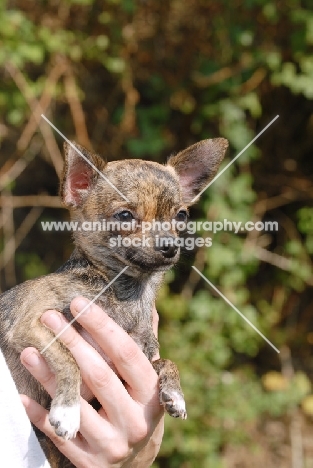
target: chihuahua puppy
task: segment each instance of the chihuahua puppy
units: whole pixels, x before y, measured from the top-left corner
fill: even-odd
[[[47,310],[55,309],[63,313],[68,320],[72,320],[69,304],[77,296],[83,296],[91,300],[120,273],[123,268],[128,267],[105,291],[96,301],[135,341],[151,362],[159,346],[152,329],[152,310],[164,273],[178,261],[180,249],[175,243],[179,233],[173,220],[186,222],[188,208],[199,193],[214,177],[223,158],[228,145],[227,140],[218,138],[200,142],[169,158],[167,165],[140,160],[123,160],[106,163],[99,155],[93,154],[75,143],[84,158],[69,144],[65,143],[65,163],[60,192],[64,204],[71,211],[71,219],[81,226],[87,222],[118,221],[119,229],[85,230],[80,227],[73,233],[75,249],[69,260],[55,273],[18,285],[0,296],[0,345],[19,392],[26,394],[46,407],[50,406],[49,421],[54,426],[56,434],[66,439],[74,438],[80,426],[80,390],[81,380],[79,368],[71,354],[59,339],[52,341],[55,335],[41,324],[40,317]],[[185,419],[187,415],[177,367],[172,361],[160,359],[151,363],[159,376],[160,402],[171,416]],[[53,400],[20,363],[19,355],[23,349],[30,346],[40,350],[56,377],[57,387]],[[145,240],[141,228],[143,223],[152,223],[153,220],[161,222],[159,229],[144,230]],[[170,229],[166,231],[161,228],[163,222],[171,223]],[[75,321],[74,326],[88,339],[85,332]],[[129,241],[117,244],[117,237]],[[132,242],[136,238],[142,239],[142,243]]]

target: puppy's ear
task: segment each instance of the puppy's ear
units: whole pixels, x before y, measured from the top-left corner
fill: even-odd
[[[60,193],[63,203],[67,206],[77,208],[81,205],[92,188],[100,175],[99,172],[102,172],[106,165],[106,163],[99,155],[91,153],[81,146],[74,142],[72,143],[78,151],[77,151],[68,143],[64,142],[65,162],[63,173],[61,178]]]
[[[169,158],[168,162],[175,170],[179,176],[182,191],[183,201],[188,205],[195,203],[194,199],[209,182],[213,179],[217,172],[220,164],[223,159],[228,146],[228,141],[223,138],[215,138],[201,141],[191,146],[179,153]]]

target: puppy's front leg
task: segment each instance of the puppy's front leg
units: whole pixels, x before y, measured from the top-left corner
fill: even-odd
[[[55,375],[56,381],[56,390],[52,400],[49,416],[49,420],[52,426],[54,426],[56,434],[66,439],[70,439],[75,437],[80,425],[80,388],[81,380],[80,371],[72,355],[62,342],[56,340],[48,346],[42,354],[46,360],[49,367]],[[20,323],[11,333],[10,341],[20,353],[25,347],[32,346],[41,351],[52,341],[55,335],[42,325],[40,321],[36,320],[31,325],[27,331]],[[30,397],[36,398],[32,393]]]
[[[56,377],[56,394],[52,400],[49,416],[50,425],[54,426],[56,434],[66,439],[74,438],[80,426],[80,387],[81,381],[80,372],[76,362],[71,354],[62,343],[57,340],[49,346],[47,350],[42,353],[52,371]]]
[[[180,384],[179,372],[176,364],[169,360],[165,359],[159,359],[151,363],[153,366],[159,377],[159,384],[160,390],[159,394],[160,402],[165,408],[169,415],[173,417],[179,417],[182,419],[186,419],[187,415],[184,397]]]

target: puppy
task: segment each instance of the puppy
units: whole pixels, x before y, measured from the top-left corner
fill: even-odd
[[[80,426],[80,371],[71,354],[59,339],[52,341],[55,335],[41,324],[40,317],[46,310],[55,309],[63,313],[68,320],[72,320],[69,304],[78,295],[92,300],[104,289],[96,302],[132,337],[151,362],[159,346],[152,329],[152,313],[157,291],[161,284],[164,273],[179,260],[180,248],[175,242],[179,234],[174,221],[186,222],[188,208],[199,193],[214,177],[227,149],[227,140],[218,138],[200,142],[169,158],[167,165],[140,160],[123,160],[106,163],[99,155],[90,153],[81,146],[65,144],[65,163],[60,190],[62,199],[77,227],[74,233],[75,250],[69,260],[56,272],[18,285],[0,296],[0,345],[19,391],[38,401],[42,405],[50,408],[49,419],[57,434],[66,439],[74,438]],[[187,415],[177,367],[170,360],[160,359],[151,363],[159,376],[160,402],[171,416],[185,419]],[[57,387],[53,400],[20,363],[19,355],[23,349],[32,345],[40,350],[56,377]],[[86,225],[91,226],[96,222],[97,227],[104,219],[107,223],[108,229],[82,229]],[[153,226],[149,231],[141,229],[144,223]],[[75,321],[74,326],[82,333],[81,327]],[[166,223],[170,228],[165,230],[162,226]],[[116,277],[126,267],[125,272]]]

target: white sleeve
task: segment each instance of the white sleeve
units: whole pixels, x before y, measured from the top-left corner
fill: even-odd
[[[42,450],[30,423],[9,370],[7,366],[3,355],[0,350],[0,447],[1,459],[7,461],[5,466],[17,468],[51,468]]]

